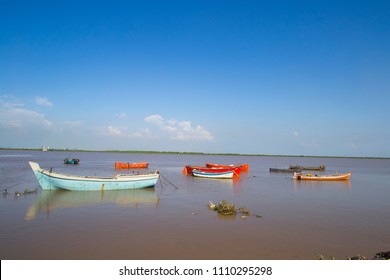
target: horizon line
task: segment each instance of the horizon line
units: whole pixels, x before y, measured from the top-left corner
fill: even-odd
[[[96,152],[131,153],[157,154],[170,154],[207,155],[237,156],[252,156],[275,157],[301,157],[324,158],[344,158],[367,159],[390,159],[390,157],[366,156],[346,156],[324,155],[293,155],[271,154],[257,154],[235,153],[223,153],[201,152],[165,151],[129,150],[106,149],[102,150],[75,149],[61,148],[46,148],[44,151],[43,148],[8,148],[0,147],[0,150],[21,150],[40,151],[51,152],[49,151],[68,152]]]

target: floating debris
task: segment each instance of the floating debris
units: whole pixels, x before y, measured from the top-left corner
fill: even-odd
[[[244,207],[240,207],[239,210],[239,212],[248,216],[250,215],[250,211],[246,208]]]
[[[214,204],[210,201],[209,200],[208,206],[211,210],[215,210],[216,206],[215,204]]]
[[[376,254],[373,258],[373,260],[390,260],[390,251],[386,252],[380,252]]]
[[[375,255],[371,260],[390,260],[390,251],[386,252],[380,252]],[[358,254],[357,256],[351,257],[347,257],[347,260],[370,260],[370,258],[368,258],[362,255]],[[316,255],[319,260],[325,260],[324,256],[322,254],[315,252]],[[331,260],[335,260],[335,257],[331,256],[330,258]]]
[[[33,190],[31,190],[25,189],[23,193],[25,195],[33,194],[38,192],[38,189],[36,188]]]
[[[223,200],[218,204],[214,204],[213,202],[209,201],[208,206],[209,209],[216,211],[220,214],[223,215],[233,215],[242,214],[240,218],[244,219],[250,216],[251,212],[245,207],[241,207],[237,209],[236,205],[225,200]],[[259,218],[263,216],[258,214],[254,215]]]
[[[357,256],[350,258],[348,259],[351,260],[366,260],[368,259],[364,256],[358,254]]]
[[[216,205],[212,203],[212,209],[220,214],[225,215],[236,215],[237,211],[235,204],[232,204],[226,201],[227,200],[223,200],[218,204]],[[210,201],[209,204],[210,206]]]
[[[24,193],[18,192],[20,191],[15,191],[15,197],[18,197],[22,195],[27,196],[27,195],[36,194],[38,191],[38,189],[36,188],[32,190],[26,189],[22,192]]]

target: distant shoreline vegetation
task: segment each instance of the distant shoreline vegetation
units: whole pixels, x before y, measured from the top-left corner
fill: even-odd
[[[230,153],[216,153],[194,152],[188,152],[166,151],[149,151],[127,150],[96,150],[74,149],[65,149],[53,148],[49,148],[44,151],[47,152],[53,151],[58,152],[94,152],[117,153],[142,154],[161,154],[194,155],[205,155],[228,156],[250,156],[273,157],[299,157],[304,158],[302,157],[309,158],[341,158],[364,159],[390,159],[389,157],[351,156],[325,156],[303,155],[287,155],[265,154],[252,154]],[[9,150],[32,151],[42,151],[42,148],[6,148],[0,147],[0,150]]]

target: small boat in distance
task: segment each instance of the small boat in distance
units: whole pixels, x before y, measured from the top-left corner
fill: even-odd
[[[121,162],[115,162],[115,169],[136,169],[147,168],[149,167],[149,163],[147,162],[128,163]]]
[[[315,166],[306,166],[294,165],[290,165],[289,168],[285,169],[281,168],[270,168],[269,171],[272,172],[287,173],[300,172],[304,170],[317,171],[325,171],[325,165]]]
[[[80,160],[81,159],[73,158],[65,158],[64,160],[64,164],[72,164],[76,165],[79,164]]]
[[[315,166],[308,166],[294,165],[290,165],[289,169],[307,170],[318,171],[325,171],[326,166],[325,165]]]
[[[232,170],[228,171],[224,171],[210,172],[202,171],[195,169],[193,169],[192,174],[195,177],[207,178],[216,179],[229,179],[233,178],[234,171]]]
[[[61,174],[53,171],[40,168],[39,164],[31,161],[29,163],[40,185],[43,190],[62,190],[85,191],[91,191],[118,190],[137,189],[141,188],[154,187],[159,178],[159,173],[157,170],[144,174],[118,174],[112,177],[85,176]]]
[[[295,172],[293,176],[293,179],[298,180],[302,180],[321,181],[336,181],[349,180],[352,173],[352,172],[345,173],[341,174],[325,175],[320,175],[314,174],[308,173],[310,174],[304,174],[300,172]]]
[[[300,172],[303,170],[301,169],[297,169],[289,168],[285,169],[281,168],[270,168],[269,171],[271,172],[286,173]]]
[[[206,163],[206,167],[213,168],[223,168],[236,167],[240,167],[241,171],[248,171],[249,169],[249,164],[243,164],[227,165],[211,163]]]

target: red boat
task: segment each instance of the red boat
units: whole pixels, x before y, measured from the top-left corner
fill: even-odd
[[[240,175],[241,169],[242,168],[233,166],[223,167],[219,167],[213,168],[202,166],[198,166],[186,165],[183,170],[182,173],[192,175],[194,169],[195,169],[201,172],[216,173],[233,171],[234,174],[232,175],[235,177],[239,177]]]
[[[206,163],[206,167],[213,168],[225,168],[238,167],[242,170],[240,171],[248,171],[249,167],[249,164],[244,164],[230,165],[226,165],[210,163]]]
[[[120,162],[115,162],[115,169],[135,169],[144,168],[148,168],[149,164],[148,162],[129,163]]]

